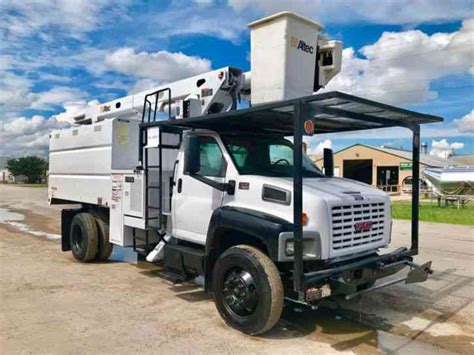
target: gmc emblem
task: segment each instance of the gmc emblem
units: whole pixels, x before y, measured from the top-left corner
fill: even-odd
[[[373,225],[373,221],[362,221],[364,222],[359,222],[354,225],[355,231],[358,232],[367,231],[371,229]]]

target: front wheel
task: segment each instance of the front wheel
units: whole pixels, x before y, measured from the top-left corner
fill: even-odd
[[[214,266],[213,277],[213,288],[216,306],[220,314],[229,325],[242,332],[253,335],[261,334],[271,329],[279,319],[282,313],[284,296],[282,282],[278,270],[273,262],[262,252],[255,247],[244,245],[239,245],[230,248],[221,255]]]

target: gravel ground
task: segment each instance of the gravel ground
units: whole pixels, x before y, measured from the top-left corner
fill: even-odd
[[[472,227],[422,223],[421,228],[421,251],[418,262],[433,260],[434,275],[424,284],[395,285],[347,302],[332,302],[314,312],[287,305],[281,320],[272,331],[260,337],[246,336],[227,327],[218,314],[212,300],[195,284],[174,285],[159,277],[159,267],[141,263],[134,265],[120,261],[122,253],[116,252],[117,260],[99,264],[82,264],[75,262],[69,253],[61,253],[59,242],[50,236],[58,235],[60,207],[46,206],[46,189],[6,186],[0,185],[0,354],[32,353],[243,353],[361,353],[366,354],[383,352],[411,354],[474,353],[474,316],[473,297],[474,252],[473,247],[474,231]],[[395,220],[393,246],[406,245],[409,240],[409,222]],[[31,229],[21,228],[1,218],[12,211],[25,216],[21,223]]]

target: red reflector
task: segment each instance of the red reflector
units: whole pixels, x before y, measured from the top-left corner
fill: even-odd
[[[312,136],[314,133],[314,124],[313,120],[309,119],[311,120],[306,120],[304,123],[304,129],[307,135],[308,135]]]
[[[308,223],[309,219],[306,213],[302,213],[301,218],[301,222],[303,226],[306,226]]]

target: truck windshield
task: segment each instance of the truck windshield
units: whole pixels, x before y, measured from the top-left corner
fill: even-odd
[[[240,174],[245,175],[257,175],[277,177],[293,177],[293,146],[291,142],[283,138],[273,137],[249,136],[237,136],[225,135],[222,138]],[[324,175],[309,157],[303,153],[303,177],[323,177]]]

